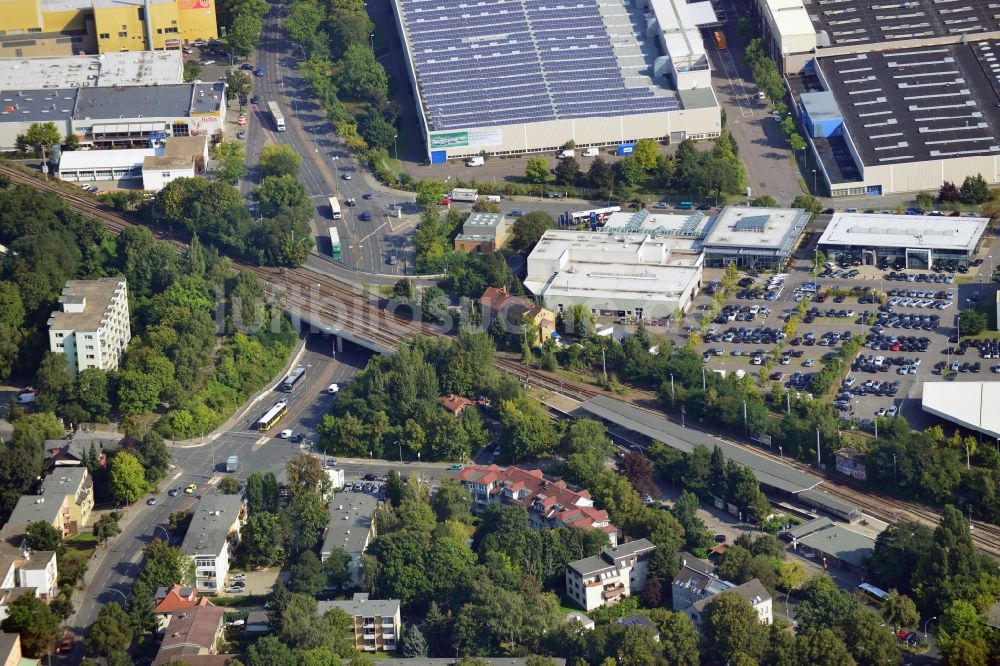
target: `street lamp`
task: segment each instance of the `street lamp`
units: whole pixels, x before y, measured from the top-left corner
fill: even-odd
[[[393,138],[394,144],[394,159],[398,160],[397,141],[398,135],[396,134],[395,133]]]
[[[927,619],[924,624],[924,630],[925,642],[927,642],[928,632],[928,624],[932,621],[937,619],[937,616],[934,616],[934,617]]]
[[[814,191],[813,189],[814,196],[817,192],[818,187],[817,184],[817,170],[812,168],[812,172],[814,177]]]
[[[402,458],[401,447],[401,443],[398,439],[397,442],[396,442],[399,448],[399,454],[400,462],[402,465],[403,460]]]
[[[339,168],[338,163],[341,158],[339,155],[335,155],[331,158],[334,164],[335,170],[335,179],[339,184]],[[340,186],[336,183],[335,183],[335,188]]]
[[[673,373],[670,373],[671,385],[671,400],[674,401],[675,399],[675,394],[674,377]]]
[[[374,56],[374,33],[370,33],[371,48],[373,52],[373,58]]]
[[[110,587],[105,590],[108,591],[113,592],[122,596],[123,601],[126,605],[129,602],[126,596],[123,592],[115,588]],[[925,638],[926,636],[926,630],[925,631]],[[924,628],[926,629],[926,623]]]

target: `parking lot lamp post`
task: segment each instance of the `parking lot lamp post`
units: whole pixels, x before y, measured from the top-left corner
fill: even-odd
[[[336,181],[339,181],[339,167],[338,163],[341,159],[339,155],[336,155],[331,158],[333,162],[335,169],[335,188],[339,188],[339,184],[336,184]]]
[[[397,442],[396,442],[399,448],[399,452],[400,462],[401,464],[403,462],[401,450],[401,441],[397,440]]]
[[[703,389],[704,392],[706,389],[706,371],[703,365],[702,368]]]
[[[671,385],[671,400],[674,401],[675,399],[675,392],[674,377],[673,373],[670,373]]]
[[[894,483],[898,489],[897,469],[896,462],[896,454],[893,454],[893,461],[894,479]]]
[[[779,449],[779,457],[782,461],[783,459],[783,447],[779,445],[778,447]]]
[[[937,615],[925,621],[924,626],[924,636],[925,642],[927,642],[928,632],[928,626],[930,622],[937,619]]]
[[[821,452],[820,431],[818,425],[816,428],[817,458],[817,466],[821,468]]]
[[[394,134],[393,140],[394,142],[394,159],[398,160],[397,142],[398,134]]]
[[[374,55],[374,33],[371,33],[370,36],[371,46],[373,53],[373,57]]]
[[[813,191],[814,195],[817,194],[817,170],[812,168],[812,172],[814,177],[814,189]]]
[[[747,403],[745,399],[743,402],[743,410],[745,430],[746,436],[748,436],[748,422]]]
[[[685,409],[684,405],[682,405],[681,410],[682,424],[682,428],[686,427],[685,422]]]

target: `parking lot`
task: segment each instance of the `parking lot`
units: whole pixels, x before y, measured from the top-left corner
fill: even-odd
[[[832,265],[815,276],[810,260],[799,259],[787,274],[740,274],[740,280],[699,344],[706,370],[728,374],[741,371],[757,378],[765,386],[778,381],[794,392],[808,393],[810,377],[822,368],[821,360],[835,356],[846,341],[860,335],[865,341],[834,401],[844,418],[870,428],[875,417],[902,414],[913,422],[926,419],[919,407],[919,383],[926,381],[975,381],[1000,365],[1000,341],[957,341],[957,306],[968,307],[982,298],[989,302],[996,290],[984,265],[968,267],[966,276],[959,271],[913,271]],[[723,280],[723,270],[705,269],[706,292],[695,298],[688,323],[696,328],[711,300],[712,283]],[[783,333],[788,320],[806,302],[801,321],[790,336]]]

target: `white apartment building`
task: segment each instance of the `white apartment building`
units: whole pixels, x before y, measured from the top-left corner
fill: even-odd
[[[182,551],[195,562],[196,589],[200,591],[216,592],[224,588],[230,565],[230,555],[238,543],[244,516],[244,506],[240,495],[222,495],[215,494],[202,497],[195,509],[193,517],[181,547]]]
[[[741,585],[733,587],[722,592],[719,594],[736,594],[747,600],[757,613],[760,623],[764,625],[771,625],[773,621],[772,604],[772,598],[770,594],[759,580],[755,578]],[[685,612],[696,625],[700,625],[705,607],[714,601],[718,595],[713,595],[692,604]]]
[[[639,539],[616,547],[603,549],[600,555],[568,563],[566,570],[566,588],[568,596],[588,612],[601,606],[618,603],[622,598],[641,592],[645,586],[648,561],[656,546],[646,539]]]
[[[395,599],[389,600],[371,600],[368,593],[355,593],[351,600],[320,601],[318,608],[321,615],[333,609],[340,609],[352,618],[355,638],[355,647],[359,652],[396,651],[401,629],[400,601]]]
[[[69,368],[74,375],[82,369],[98,368],[110,371],[118,368],[122,356],[131,338],[127,286],[124,276],[91,280],[68,280],[59,299],[62,310],[53,311],[48,321],[50,351],[67,355]]]

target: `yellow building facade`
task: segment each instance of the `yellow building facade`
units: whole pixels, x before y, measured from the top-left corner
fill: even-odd
[[[215,0],[0,0],[0,57],[18,57],[68,55],[83,53],[177,49],[188,42],[218,39]]]

